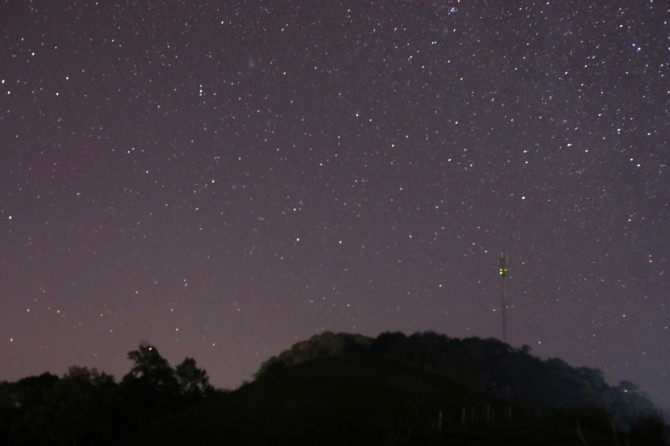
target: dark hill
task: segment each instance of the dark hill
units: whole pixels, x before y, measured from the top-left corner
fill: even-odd
[[[393,444],[430,445],[434,444],[539,445],[611,445],[630,440],[632,444],[655,444],[648,435],[624,434],[613,428],[611,415],[601,407],[594,405],[580,407],[560,408],[531,403],[521,398],[504,398],[488,390],[478,389],[438,373],[416,365],[416,350],[413,361],[401,360],[388,353],[391,344],[396,354],[408,355],[409,344],[402,349],[382,336],[376,340],[352,335],[325,333],[295,346],[262,366],[255,381],[233,392],[210,398],[200,405],[175,416],[155,422],[137,434],[128,444],[269,444],[277,445],[328,444],[380,445]],[[482,376],[471,376],[474,382],[481,383]],[[431,357],[426,349],[424,359]],[[457,375],[463,377],[462,369]]]
[[[658,412],[648,397],[633,384],[625,381],[615,387],[608,384],[600,370],[587,367],[573,367],[558,358],[542,360],[530,354],[530,348],[526,346],[516,349],[496,339],[467,338],[463,339],[452,338],[432,332],[416,333],[410,336],[398,332],[381,334],[376,338],[372,338],[344,333],[325,332],[297,344],[262,364],[256,376],[261,377],[279,368],[289,367],[316,359],[354,353],[372,353],[397,360],[451,379],[469,388],[502,398],[518,406],[567,410],[571,411],[596,408],[608,414],[616,425],[624,431],[629,431],[640,417]]]
[[[130,444],[215,444],[332,445],[440,444],[541,445],[582,445],[577,429],[577,418],[558,414],[548,420],[535,420],[532,413],[520,414],[516,408],[499,399],[471,390],[448,379],[392,359],[372,354],[353,354],[315,360],[274,372],[229,394],[201,405],[179,416],[156,423],[137,435]],[[613,433],[608,425],[596,422],[585,417],[581,428],[590,445],[610,445],[613,441]]]

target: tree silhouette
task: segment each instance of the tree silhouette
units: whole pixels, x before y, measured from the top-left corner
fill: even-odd
[[[161,356],[157,348],[143,341],[137,350],[130,351],[127,356],[134,363],[129,373],[126,377],[131,377],[137,379],[146,379],[150,381],[158,387],[170,386],[175,384],[174,372],[166,359]]]
[[[143,341],[137,349],[128,353],[128,357],[133,363],[130,372],[124,376],[120,384],[121,400],[127,424],[131,428],[144,422],[151,418],[159,416],[178,407],[179,385],[174,371],[170,366],[167,360],[161,356],[157,348]]]
[[[116,418],[116,399],[118,387],[112,376],[84,367],[73,366],[52,388],[49,394],[49,403],[53,409],[53,421],[55,434],[60,443],[67,444],[104,444],[114,437],[114,422]]]
[[[193,358],[187,357],[176,368],[175,372],[181,395],[190,400],[198,400],[212,392],[213,388],[209,383],[209,378],[206,371],[197,367],[196,362]]]
[[[37,445],[54,443],[54,434],[52,420],[53,410],[49,403],[49,392],[59,380],[58,376],[48,373],[43,373],[42,375],[23,378],[14,383],[4,383],[1,392],[3,401],[1,405],[3,414],[3,420],[2,424],[4,432],[0,438],[2,444],[14,444]],[[4,418],[8,421],[5,427]]]

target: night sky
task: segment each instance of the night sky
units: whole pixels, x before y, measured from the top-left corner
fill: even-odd
[[[174,365],[188,355],[209,372],[213,384],[232,388],[251,378],[261,362],[297,342],[327,329],[375,336],[384,331],[437,331],[452,337],[502,337],[499,253],[509,256],[505,289],[508,343],[517,348],[527,343],[540,358],[559,357],[574,365],[600,368],[613,386],[623,379],[635,382],[659,404],[670,407],[670,22],[670,9],[665,1],[321,0],[139,1],[3,0],[0,9],[0,379],[14,380],[48,371],[62,375],[70,365],[92,366],[121,378],[132,366],[125,354],[145,339]]]

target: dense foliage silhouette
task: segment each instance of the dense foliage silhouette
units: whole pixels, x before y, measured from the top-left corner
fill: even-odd
[[[138,349],[128,353],[128,357],[133,363],[131,370],[118,384],[112,376],[93,369],[74,366],[62,377],[47,373],[34,377],[28,377],[15,382],[0,382],[0,445],[104,445],[115,444],[152,421],[177,413],[203,400],[215,390],[209,384],[206,372],[197,368],[193,358],[186,358],[174,371],[156,348],[146,343],[141,343]]]
[[[274,369],[291,366],[319,358],[362,352],[387,356],[441,375],[474,389],[505,399],[516,404],[569,410],[591,408],[598,408],[610,414],[620,429],[629,430],[638,418],[658,413],[651,400],[632,383],[624,381],[615,387],[608,385],[601,370],[585,367],[573,367],[558,358],[543,360],[531,355],[528,345],[517,350],[497,339],[482,339],[474,337],[463,339],[456,339],[429,331],[408,336],[399,332],[384,332],[375,339],[343,333],[339,334],[328,332],[313,336],[310,340],[297,343],[289,349],[263,363],[255,377],[261,377]]]
[[[127,355],[132,363],[130,371],[117,383],[112,376],[85,367],[73,367],[61,377],[49,373],[0,384],[0,445],[54,445],[241,444],[363,444],[368,445],[415,444],[611,445],[615,444],[648,445],[667,444],[668,428],[648,397],[629,382],[610,387],[600,370],[571,366],[559,359],[542,360],[531,355],[528,346],[517,350],[495,339],[454,339],[432,332],[412,334],[384,333],[375,338],[352,334],[324,332],[298,344],[262,363],[253,381],[232,392],[212,388],[205,370],[198,368],[194,359],[188,358],[173,368],[154,346],[144,343]]]

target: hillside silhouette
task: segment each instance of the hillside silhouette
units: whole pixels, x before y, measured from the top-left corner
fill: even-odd
[[[392,358],[451,379],[472,389],[502,398],[519,406],[573,410],[587,408],[598,408],[610,414],[621,429],[628,430],[639,416],[656,412],[656,408],[647,396],[632,383],[623,380],[616,388],[609,385],[600,370],[587,367],[572,367],[561,359],[553,358],[544,361],[531,355],[528,345],[516,350],[498,339],[482,339],[475,337],[461,339],[451,338],[430,331],[407,336],[399,332],[384,332],[375,339],[359,335],[327,332],[314,336],[307,341],[299,342],[279,355],[264,362],[255,376],[260,378],[273,369],[291,366],[319,358],[338,356],[353,353],[368,353]]]
[[[106,374],[74,366],[63,378],[48,374],[0,384],[0,445],[100,445],[253,444],[470,445],[658,445],[667,444],[668,429],[651,400],[628,381],[610,387],[599,370],[572,366],[558,359],[542,360],[531,355],[527,346],[517,350],[495,339],[455,339],[429,332],[407,336],[401,333],[384,333],[375,338],[352,334],[324,332],[298,344],[262,363],[253,381],[232,392],[211,388],[205,372],[189,357],[173,369],[154,347],[144,343],[128,355],[134,365],[118,384]]]

